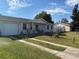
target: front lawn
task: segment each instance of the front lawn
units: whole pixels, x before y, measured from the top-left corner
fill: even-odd
[[[60,37],[56,38],[58,37],[55,37],[55,35],[49,36],[44,35],[35,37],[37,39],[43,40],[55,43],[61,44],[74,47],[79,48],[79,33],[75,34],[75,32],[66,32],[68,33],[63,33],[64,35]],[[76,39],[74,44],[73,45],[72,39],[75,35]]]
[[[60,51],[64,51],[66,49],[63,47],[61,47],[53,45],[46,43],[42,42],[29,39],[27,40],[26,38],[26,41],[30,42],[43,46],[51,49]]]
[[[6,37],[2,37],[1,36],[0,41],[4,43],[0,43],[0,59],[62,59],[56,56],[51,54],[44,51],[42,51],[39,49],[33,46],[27,45],[24,44],[17,41],[11,40],[10,38]],[[8,44],[5,44],[6,43]]]

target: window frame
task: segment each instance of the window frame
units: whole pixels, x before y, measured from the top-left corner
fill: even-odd
[[[24,24],[23,25],[23,30],[26,30],[28,28],[26,26],[28,25]]]
[[[47,25],[47,29],[49,30],[49,25]]]

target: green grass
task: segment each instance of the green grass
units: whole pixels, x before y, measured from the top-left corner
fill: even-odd
[[[26,42],[27,41],[40,45],[51,49],[60,51],[64,51],[66,49],[63,47],[61,47],[53,45],[46,43],[42,42],[29,39],[27,40],[26,38]]]
[[[44,35],[35,37],[36,38],[38,39],[47,41],[60,44],[69,46],[79,48],[79,33],[75,34],[75,32],[68,32],[63,34],[65,34],[65,36],[61,36],[61,38],[56,38],[55,35],[49,36]],[[72,39],[75,35],[76,37],[75,44],[72,43]]]
[[[6,42],[7,43],[9,43],[7,45],[1,44],[0,45],[0,59],[62,59],[56,56],[51,54],[44,51],[42,51],[39,49],[33,46],[27,45],[24,44],[16,41],[14,41],[7,37],[2,37],[1,36],[0,41],[2,40]]]

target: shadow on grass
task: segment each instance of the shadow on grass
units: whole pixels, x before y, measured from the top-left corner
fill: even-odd
[[[55,33],[54,36],[56,38],[63,39],[67,39],[65,38],[66,34],[62,32],[63,33]]]
[[[28,39],[29,38],[33,38],[39,36],[48,36],[52,37],[53,36],[57,38],[58,38],[62,39],[60,38],[65,39],[64,35],[65,36],[67,35],[64,33],[57,34],[57,37],[55,33],[37,33],[39,34],[35,34],[23,35],[16,35],[8,36],[13,40],[19,40],[27,38]]]
[[[54,37],[58,38],[62,39],[60,38],[66,39],[63,37],[67,35],[64,33],[57,33],[59,34],[53,33],[36,33],[38,34],[34,34],[22,35],[16,35],[4,36],[0,36],[1,37],[5,37],[6,38],[7,37],[12,39],[13,40],[19,40],[27,38],[33,38],[39,36],[45,36],[43,35],[47,36],[51,36],[50,37],[54,36]]]

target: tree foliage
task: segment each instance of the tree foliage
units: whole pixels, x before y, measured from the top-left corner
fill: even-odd
[[[73,12],[71,18],[72,18],[71,27],[73,31],[78,30],[79,32],[79,13],[78,8],[78,4],[76,4],[73,10]]]
[[[68,23],[68,20],[65,18],[61,18],[63,19],[59,22],[64,23]]]
[[[53,23],[52,18],[50,14],[47,14],[47,12],[43,11],[42,12],[36,15],[35,18],[36,19],[41,19],[41,18],[47,21],[48,22]]]

